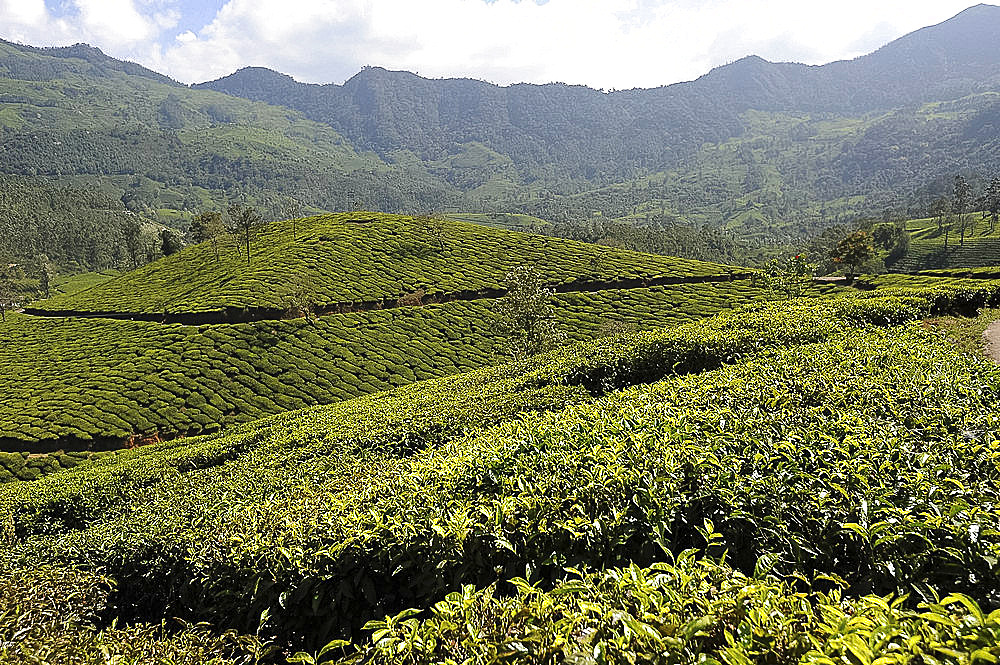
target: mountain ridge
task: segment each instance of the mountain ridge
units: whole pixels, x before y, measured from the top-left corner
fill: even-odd
[[[816,66],[793,63],[773,63],[753,55],[714,69],[695,80],[658,87],[605,93],[591,88],[558,83],[499,86],[469,78],[427,79],[414,74],[375,67],[365,68],[342,84],[303,84],[272,70],[246,67],[226,77],[194,86],[268,103],[289,106],[345,135],[358,148],[369,149],[386,158],[398,150],[410,150],[425,160],[452,153],[455,146],[476,140],[501,154],[509,155],[522,175],[536,163],[578,151],[580,140],[596,145],[589,155],[595,163],[573,173],[589,180],[594,172],[607,179],[627,177],[637,169],[670,167],[706,142],[724,141],[741,135],[745,127],[739,116],[747,111],[865,114],[954,99],[981,92],[1000,90],[1000,58],[989,46],[988,35],[1000,33],[1000,7],[979,4],[942,23],[910,33],[865,56]]]

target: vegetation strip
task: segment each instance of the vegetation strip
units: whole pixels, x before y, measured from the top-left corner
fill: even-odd
[[[55,318],[95,318],[152,322],[188,325],[209,325],[242,323],[299,318],[306,315],[286,309],[252,307],[242,308],[228,308],[219,311],[154,313],[136,312],[69,310],[51,310],[25,307],[23,313],[32,316]],[[464,301],[491,300],[503,297],[506,292],[502,289],[484,289],[477,291],[465,291],[450,293],[435,293],[369,301],[347,302],[313,306],[311,313],[317,316],[354,313]],[[592,293],[649,288],[659,286],[732,282],[750,279],[751,273],[732,273],[725,275],[678,277],[664,277],[597,282],[575,282],[560,284],[551,287],[555,293]]]

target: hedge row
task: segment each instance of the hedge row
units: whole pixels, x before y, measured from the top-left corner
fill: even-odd
[[[36,480],[44,475],[75,467],[91,460],[95,454],[88,452],[77,452],[48,454],[31,456],[27,453],[10,453],[0,452],[0,483]]]

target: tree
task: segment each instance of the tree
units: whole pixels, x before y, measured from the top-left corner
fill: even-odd
[[[214,211],[207,211],[198,215],[192,220],[189,231],[195,243],[199,243],[211,241],[216,261],[219,260],[218,238],[226,233],[226,229],[221,212]]]
[[[788,299],[801,296],[812,281],[812,277],[817,267],[807,262],[805,256],[799,254],[782,261],[775,259],[770,260],[757,272],[753,274],[751,281],[754,286],[782,294]]]
[[[939,234],[944,230],[944,223],[950,209],[950,201],[945,195],[934,200],[931,205],[929,210],[930,216],[936,220]]]
[[[5,266],[0,266],[0,321],[6,321],[6,310],[15,304],[15,294],[13,281],[21,270],[17,264],[10,264]]]
[[[161,232],[161,251],[164,256],[169,256],[178,252],[183,248],[183,243],[179,234],[170,229],[163,229]]]
[[[242,241],[245,245],[247,266],[249,267],[251,263],[251,242],[253,229],[262,222],[262,218],[259,212],[255,208],[241,204],[231,204],[228,209],[228,215],[230,222],[230,227],[233,232],[240,236]]]
[[[964,245],[964,236],[967,228],[966,221],[966,213],[972,198],[972,188],[961,174],[955,176],[953,192],[952,207],[953,212],[957,215],[957,219],[961,235],[960,244]]]
[[[142,227],[138,217],[134,215],[130,215],[124,220],[123,229],[125,240],[125,246],[133,269],[139,267],[140,263],[140,253],[142,249]]]
[[[440,217],[433,215],[425,215],[415,218],[418,227],[424,234],[428,235],[435,244],[437,244],[439,250],[444,250],[445,247],[444,242],[445,233],[447,229],[447,223]]]
[[[50,293],[52,274],[51,267],[47,256],[42,255],[38,258],[39,278],[39,284],[41,289],[44,293],[46,298],[50,297]]]
[[[300,202],[294,199],[288,198],[283,206],[282,215],[285,219],[290,220],[292,229],[293,241],[297,241],[297,224],[298,220],[302,215],[302,206]]]
[[[495,302],[494,310],[497,320],[497,328],[505,338],[505,352],[516,360],[552,349],[562,340],[556,329],[552,299],[554,292],[545,286],[542,275],[530,266],[518,266],[508,273],[505,278],[506,295]]]
[[[990,218],[990,234],[994,233],[1000,212],[1000,175],[993,178],[988,186],[984,196],[984,212],[988,213]]]
[[[875,256],[875,251],[871,236],[867,231],[859,230],[849,234],[840,241],[832,253],[832,260],[838,264],[846,264],[850,269],[848,275],[854,275],[859,268]]]

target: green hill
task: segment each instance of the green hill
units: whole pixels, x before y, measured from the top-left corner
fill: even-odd
[[[1000,229],[992,229],[988,219],[983,219],[980,212],[967,214],[967,230],[963,239],[958,222],[949,220],[950,229],[945,229],[937,219],[928,218],[906,221],[905,225],[911,236],[910,248],[906,255],[890,268],[895,271],[910,272],[937,269],[988,268],[1000,264]]]
[[[587,340],[623,328],[650,329],[684,322],[775,296],[754,286],[731,266],[651,255],[463,223],[370,213],[348,213],[272,223],[255,229],[250,264],[235,237],[203,243],[133,271],[101,279],[93,287],[52,297],[0,323],[0,364],[7,368],[0,379],[0,448],[16,452],[114,448],[165,438],[195,435],[285,411],[334,402],[498,362],[503,341],[492,304],[503,292],[505,274],[516,265],[534,265],[556,292],[553,302],[556,331],[569,340]],[[810,291],[818,295],[835,289],[827,286]]]
[[[201,312],[249,308],[289,309],[293,302],[305,300],[320,309],[383,300],[397,301],[416,294],[433,298],[458,293],[501,289],[505,274],[518,265],[530,265],[540,272],[551,286],[601,289],[624,281],[648,282],[668,278],[746,275],[744,270],[713,263],[643,254],[560,239],[500,230],[468,223],[359,212],[272,223],[253,230],[249,265],[240,236],[227,236],[215,244],[207,242],[125,274],[86,291],[52,299],[37,306],[41,310],[54,310],[153,313]]]
[[[998,283],[978,281],[960,287],[861,293],[829,299],[758,305],[672,329],[590,341],[528,361],[435,380],[325,407],[284,414],[225,433],[126,451],[29,483],[1,485],[0,636],[58,663],[94,652],[163,654],[175,662],[254,662],[268,640],[286,651],[313,653],[337,637],[321,660],[387,663],[461,661],[510,652],[509,663],[572,660],[595,653],[613,662],[852,662],[901,656],[960,663],[1000,656],[997,618],[998,444],[995,439],[1000,370],[916,321],[935,313],[1000,304]],[[165,616],[193,623],[159,629]],[[0,659],[18,656],[3,642]]]
[[[10,315],[0,327],[0,362],[7,370],[0,375],[0,388],[7,397],[0,405],[0,449],[42,451],[64,448],[119,447],[125,442],[195,434],[289,410],[338,401],[420,380],[468,370],[496,362],[503,338],[497,333],[489,299],[324,316],[316,319],[273,320],[250,323],[194,326],[137,321]],[[774,296],[741,281],[560,294],[554,301],[557,329],[571,340],[589,339],[625,325],[645,329],[680,323]]]
[[[277,73],[253,68],[192,89],[84,46],[45,50],[0,41],[0,173],[103,192],[166,224],[181,227],[192,213],[224,207],[227,199],[241,192],[275,218],[293,201],[311,210],[441,211],[496,223],[524,225],[539,219],[560,223],[615,219],[654,228],[711,226],[758,245],[790,244],[831,225],[891,210],[916,214],[958,172],[989,179],[998,168],[995,146],[1000,69],[995,51],[983,46],[1000,25],[1000,9],[980,5],[938,26],[920,30],[859,59],[816,67],[744,58],[693,81],[654,89],[606,92],[566,84],[496,86],[473,80],[428,80],[409,73],[367,68],[342,86],[305,85]],[[30,229],[21,228],[12,244],[23,259],[33,250],[56,256],[57,242],[39,250]],[[117,255],[100,226],[90,225],[98,254]],[[705,245],[680,233],[680,250]],[[88,269],[123,267],[86,258]]]

